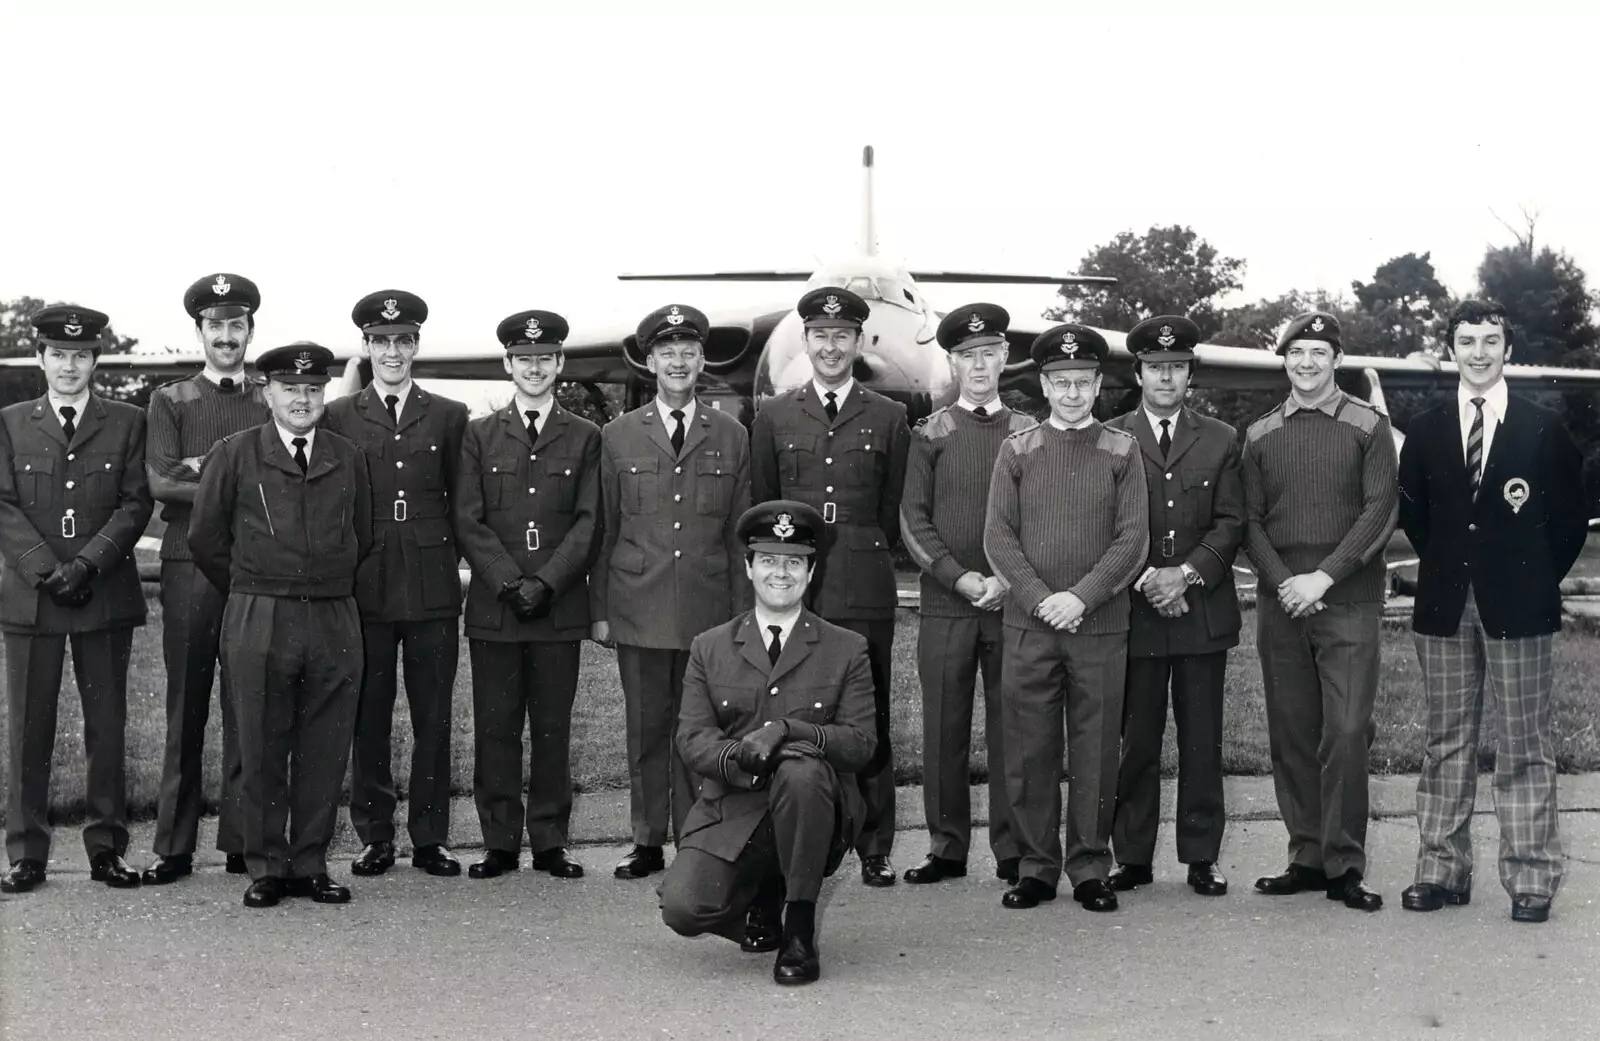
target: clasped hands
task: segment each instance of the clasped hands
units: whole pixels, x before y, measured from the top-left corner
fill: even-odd
[[[1079,625],[1086,611],[1086,606],[1080,598],[1071,592],[1064,591],[1049,595],[1041,601],[1035,610],[1035,614],[1048,625],[1059,631],[1076,632]]]
[[[57,565],[53,571],[42,579],[40,585],[58,605],[68,608],[78,608],[87,604],[92,598],[91,582],[97,571],[96,566],[80,557],[76,557],[71,560]]]
[[[1187,613],[1189,608],[1186,599],[1188,583],[1180,566],[1155,569],[1139,588],[1162,618],[1175,618]]]
[[[514,615],[521,621],[532,621],[545,617],[550,611],[553,594],[549,586],[538,578],[524,577],[504,584],[499,599],[509,605]]]
[[[780,719],[757,728],[742,738],[734,752],[734,758],[741,770],[757,778],[764,777],[776,769],[779,762],[805,753],[799,749],[789,755],[790,749],[785,744],[791,734],[787,719]]]
[[[954,588],[956,592],[981,610],[990,611],[999,610],[1003,605],[1007,588],[998,577],[993,576],[985,577],[974,571],[968,571],[956,581]]]
[[[1282,607],[1291,618],[1299,619],[1307,617],[1324,609],[1322,598],[1333,584],[1332,578],[1320,570],[1292,576],[1278,586],[1277,592]]]

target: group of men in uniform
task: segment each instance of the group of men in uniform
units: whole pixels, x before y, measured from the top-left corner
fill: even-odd
[[[402,670],[415,741],[408,787],[411,864],[435,876],[461,873],[449,846],[450,726],[464,557],[473,575],[464,601],[475,718],[474,796],[485,843],[473,879],[518,870],[525,840],[535,869],[566,879],[585,873],[568,851],[570,722],[584,638],[616,650],[626,712],[633,847],[613,871],[621,879],[664,871],[669,836],[679,850],[661,891],[666,922],[681,933],[721,932],[751,951],[778,950],[778,982],[815,980],[817,889],[853,846],[868,886],[895,883],[890,662],[897,594],[891,554],[901,538],[923,574],[919,645],[929,855],[904,875],[914,885],[965,876],[970,844],[969,739],[977,676],[986,695],[991,845],[1010,909],[1053,900],[1064,870],[1082,907],[1103,912],[1154,877],[1162,736],[1171,697],[1180,753],[1176,851],[1197,894],[1224,895],[1221,732],[1226,658],[1242,627],[1232,570],[1241,547],[1259,575],[1259,641],[1277,794],[1289,836],[1288,868],[1255,882],[1268,895],[1314,890],[1363,911],[1383,903],[1364,883],[1367,774],[1388,541],[1399,518],[1423,558],[1415,626],[1430,707],[1428,755],[1419,800],[1424,845],[1408,909],[1467,902],[1477,716],[1487,687],[1514,709],[1496,789],[1507,837],[1501,872],[1518,920],[1543,920],[1561,876],[1549,735],[1550,633],[1560,626],[1556,586],[1582,546],[1581,460],[1557,417],[1506,396],[1501,371],[1514,334],[1502,310],[1469,301],[1450,318],[1464,396],[1456,412],[1424,415],[1397,473],[1387,417],[1336,387],[1341,332],[1332,314],[1299,315],[1279,340],[1292,393],[1244,434],[1187,406],[1201,330],[1184,316],[1155,316],[1130,331],[1141,406],[1104,424],[1094,418],[1108,343],[1091,327],[1058,324],[1031,342],[1049,417],[1037,423],[999,400],[1010,316],[991,303],[956,308],[938,326],[959,397],[912,430],[903,407],[854,380],[869,305],[846,289],[816,288],[797,304],[814,379],[764,404],[751,429],[695,399],[710,322],[687,304],[657,309],[636,330],[657,396],[600,429],[557,403],[568,323],[553,311],[520,311],[497,327],[513,400],[480,420],[410,378],[428,305],[399,289],[368,294],[352,310],[373,378],[358,394],[325,402],[332,352],[308,342],[273,349],[243,374],[261,295],[249,279],[223,272],[197,281],[184,297],[207,361],[204,372],[158,389],[146,414],[89,392],[106,315],[64,304],[32,316],[48,394],[0,411],[0,603],[12,724],[5,892],[42,883],[50,843],[46,794],[64,649],[69,636],[85,712],[91,873],[110,886],[172,883],[193,871],[209,693],[220,660],[223,754],[218,843],[230,872],[250,874],[245,905],[350,899],[325,862],[347,764],[359,876],[381,875],[397,861],[391,723]],[[141,875],[128,867],[121,745],[131,630],[145,618],[132,551],[156,500],[165,507],[161,570],[168,727],[154,861]],[[1471,591],[1516,580],[1513,600],[1477,606]],[[532,741],[529,778],[522,778],[523,723]],[[1064,845],[1059,771],[1068,766]]]

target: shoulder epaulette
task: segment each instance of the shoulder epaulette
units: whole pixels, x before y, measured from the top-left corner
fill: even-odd
[[[1096,447],[1119,457],[1129,454],[1136,441],[1133,435],[1125,431],[1110,427],[1102,426]]]
[[[1039,424],[1037,420],[1027,414],[1011,410],[1007,418],[1008,430],[1013,434],[1024,432],[1036,428]]]
[[[1345,400],[1341,406],[1337,415],[1337,420],[1353,425],[1364,433],[1371,433],[1377,426],[1381,415],[1373,405],[1347,394]]]
[[[944,438],[955,431],[955,421],[951,413],[951,406],[946,406],[935,411],[917,422],[915,429],[920,435],[930,439]]]
[[[1253,422],[1248,429],[1246,438],[1247,442],[1252,443],[1259,440],[1268,434],[1282,427],[1283,423],[1282,406],[1280,405],[1265,415]]]
[[[1008,435],[1005,442],[1011,444],[1013,452],[1019,456],[1028,454],[1040,447],[1043,443],[1042,426],[1035,424],[1034,426]]]

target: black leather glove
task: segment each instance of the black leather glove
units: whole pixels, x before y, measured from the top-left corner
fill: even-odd
[[[735,752],[735,760],[742,770],[757,777],[765,776],[775,769],[779,761],[775,754],[788,737],[788,726],[786,721],[780,720],[754,730],[743,738]]]
[[[70,561],[60,564],[40,584],[59,603],[65,598],[88,592],[88,587],[97,570],[93,564],[81,558],[75,557]]]
[[[521,621],[533,621],[544,617],[549,614],[553,597],[550,587],[537,578],[525,577],[520,582],[510,599],[510,605],[515,616]]]

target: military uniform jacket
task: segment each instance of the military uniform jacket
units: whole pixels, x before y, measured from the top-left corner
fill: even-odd
[[[897,604],[897,591],[891,553],[899,538],[899,511],[910,441],[905,407],[855,382],[831,425],[813,383],[769,400],[758,413],[752,428],[752,492],[755,503],[784,497],[804,502],[819,510],[829,523],[831,537],[820,568],[812,607],[825,618],[858,620],[893,619]]]
[[[1448,403],[1425,412],[1411,423],[1399,460],[1400,522],[1420,557],[1413,621],[1416,633],[1445,637],[1457,633],[1470,582],[1485,631],[1493,638],[1520,638],[1559,631],[1562,622],[1559,584],[1581,552],[1588,534],[1580,453],[1558,415],[1515,395],[1509,395],[1506,414],[1493,437],[1476,499],[1471,496],[1455,394]]]
[[[132,550],[152,515],[153,503],[145,471],[145,416],[138,407],[89,394],[70,444],[47,396],[0,409],[0,629],[12,632],[51,634],[105,630],[141,625],[145,620],[145,603]],[[90,602],[79,608],[60,607],[38,586],[57,566],[80,556],[97,568]]]
[[[374,520],[374,550],[357,576],[356,598],[363,620],[382,622],[447,618],[460,614],[461,596],[458,553],[451,502],[468,416],[466,405],[428,392],[414,384],[396,424],[372,385],[359,394],[329,403],[322,425],[356,444],[366,454],[371,477]]]
[[[514,401],[506,407],[468,423],[453,500],[456,532],[472,573],[465,610],[465,633],[472,638],[503,642],[579,640],[587,636],[590,618],[586,578],[598,540],[600,430],[594,424],[554,404],[535,442]],[[538,578],[554,593],[550,613],[538,620],[520,621],[500,598],[503,587],[524,577]]]
[[[680,848],[699,848],[730,862],[737,857],[768,811],[767,778],[754,778],[739,768],[733,753],[741,738],[770,722],[789,719],[791,742],[804,742],[838,774],[853,774],[867,767],[876,746],[874,694],[865,638],[803,610],[787,638],[776,666],[771,664],[753,611],[746,612],[694,638],[685,675],[677,741],[681,757],[691,771],[703,778],[700,796],[686,817]],[[852,783],[837,784],[844,842],[852,842],[865,813],[858,786]]]
[[[749,584],[744,577],[744,547],[734,532],[738,517],[751,505],[749,439],[742,425],[732,417],[697,401],[693,424],[686,428],[682,454],[674,453],[655,400],[608,423],[603,432],[600,468],[604,535],[589,587],[594,620],[609,622],[612,640],[632,646],[685,650],[697,634],[725,621],[750,602]]]
[[[353,597],[355,575],[372,548],[371,494],[367,458],[355,445],[329,430],[317,430],[311,444],[307,471],[302,474],[273,421],[220,440],[206,457],[190,523],[189,541],[196,565],[221,592],[300,599]]]
[[[1106,422],[1106,426],[1133,434],[1140,445],[1147,476],[1150,537],[1148,568],[1178,567],[1186,562],[1200,574],[1204,584],[1187,590],[1188,613],[1173,619],[1162,618],[1142,593],[1131,591],[1129,654],[1140,658],[1211,653],[1237,646],[1241,620],[1232,567],[1244,535],[1245,509],[1236,430],[1227,424],[1184,408],[1175,417],[1169,454],[1164,457],[1142,407]]]

